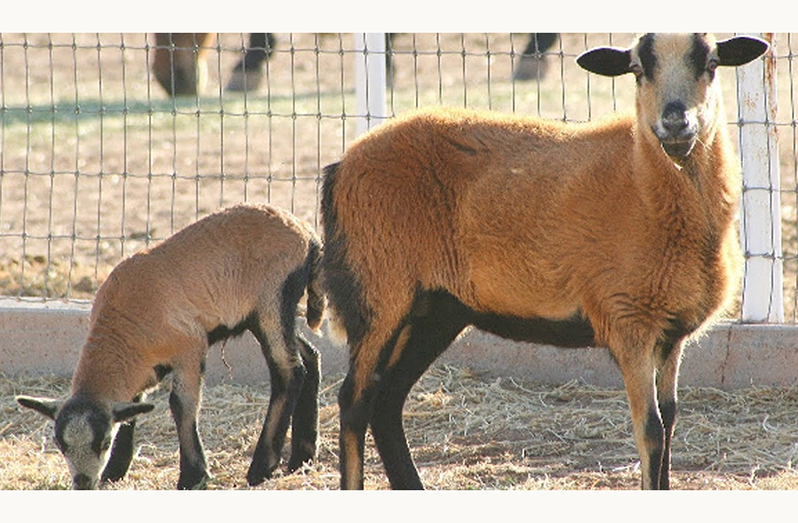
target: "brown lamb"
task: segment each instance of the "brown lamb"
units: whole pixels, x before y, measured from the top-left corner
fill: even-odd
[[[143,403],[145,392],[156,386],[167,373],[174,372],[169,403],[176,424],[180,448],[179,489],[201,488],[210,477],[197,426],[203,373],[209,345],[248,330],[258,339],[270,371],[272,392],[268,411],[247,477],[250,486],[263,482],[278,465],[287,427],[292,418],[292,454],[288,466],[292,471],[315,456],[318,427],[318,390],[320,375],[319,353],[296,331],[295,321],[298,303],[307,289],[307,325],[318,330],[326,303],[316,280],[322,245],[310,226],[288,213],[273,207],[242,204],[211,215],[181,230],[154,248],[135,254],[118,265],[97,292],[90,315],[90,331],[74,374],[70,398],[65,401],[19,396],[18,402],[55,420],[55,439],[69,466],[74,489],[96,488],[101,480],[115,481],[125,476],[132,458],[135,415],[152,410],[153,404]]]

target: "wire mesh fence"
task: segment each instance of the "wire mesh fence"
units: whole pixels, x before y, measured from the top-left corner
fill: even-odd
[[[150,34],[0,34],[0,294],[24,300],[88,300],[119,260],[159,240],[216,209],[242,201],[270,201],[317,225],[321,168],[337,159],[358,133],[355,58],[358,54],[351,34],[246,34],[190,35],[189,41]],[[628,45],[632,34],[423,34],[387,34],[385,58],[387,62],[386,119],[420,106],[443,104],[529,114],[567,121],[584,121],[634,107],[632,82],[590,76],[573,63],[577,54],[597,45]],[[786,318],[795,323],[798,297],[798,167],[792,34],[775,35],[778,117],[776,121],[742,122],[737,111],[737,82],[733,71],[721,72],[728,120],[734,137],[745,124],[777,129],[779,150],[782,252],[776,255],[783,263]],[[164,82],[157,69],[164,55],[172,72],[188,62],[194,68],[181,80],[174,74]],[[179,80],[188,81],[187,92],[176,95]],[[243,61],[246,80],[242,83],[237,66]]]

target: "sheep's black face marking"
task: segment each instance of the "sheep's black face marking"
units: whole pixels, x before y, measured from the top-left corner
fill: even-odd
[[[109,461],[111,450],[120,423],[130,422],[139,414],[149,412],[155,407],[151,404],[137,402],[123,402],[111,404],[82,395],[75,395],[65,402],[49,399],[20,396],[16,399],[21,405],[35,410],[55,422],[55,441],[65,458],[71,475],[74,489],[92,489],[97,487],[100,479],[100,473]],[[132,438],[133,424],[128,429],[128,440],[120,450],[120,455],[106,479],[120,479],[127,470],[132,456]]]
[[[633,51],[632,70],[636,66],[642,70],[638,76],[638,118],[650,128],[665,153],[675,161],[681,162],[691,154],[707,122],[715,120],[711,109],[714,105],[713,99],[720,94],[713,92],[712,75],[707,75],[710,55],[712,47],[706,36],[694,34],[686,35],[656,35],[646,34],[640,38]]]
[[[56,417],[55,426],[55,439],[59,448],[64,455],[71,473],[74,489],[92,489],[97,487],[101,472],[108,459],[114,434],[114,424],[111,412],[96,402],[82,397],[75,397],[66,402]]]
[[[658,62],[656,54],[654,52],[654,35],[650,33],[641,37],[640,40],[638,54],[640,61],[641,72],[635,74],[639,83],[643,77],[650,82],[654,81]]]
[[[638,87],[637,92],[638,120],[651,131],[665,153],[679,164],[693,152],[697,140],[709,138],[701,133],[711,133],[712,123],[718,121],[714,111],[721,95],[714,79],[717,66],[739,66],[754,60],[768,49],[768,43],[752,37],[736,37],[717,42],[707,34],[649,34],[640,37],[631,49],[601,47],[587,51],[577,58],[578,65],[589,71],[606,76],[616,76],[631,72],[635,75]]]
[[[706,72],[709,76],[710,80],[714,79],[715,66],[710,66],[709,57],[711,49],[705,38],[700,35],[694,35],[693,47],[689,57],[688,63],[693,71],[697,81]]]
[[[103,409],[95,403],[86,399],[79,398],[74,401],[66,403],[56,419],[55,430],[55,439],[60,449],[65,453],[77,444],[70,433],[76,423],[84,424],[90,430],[91,440],[79,443],[88,445],[96,457],[100,456],[101,452],[106,451],[110,448],[110,433],[112,422],[110,413]]]

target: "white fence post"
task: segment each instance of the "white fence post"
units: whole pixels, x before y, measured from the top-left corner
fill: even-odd
[[[385,33],[355,33],[355,60],[357,131],[358,135],[377,125],[387,117],[386,110],[386,50]]]
[[[772,33],[762,35],[771,45],[770,53],[763,59],[736,69],[740,130],[739,136],[743,175],[743,187],[741,217],[741,245],[746,255],[742,302],[742,322],[783,322],[782,253],[781,238],[779,155],[775,125],[777,112],[775,59],[773,46],[775,42]]]

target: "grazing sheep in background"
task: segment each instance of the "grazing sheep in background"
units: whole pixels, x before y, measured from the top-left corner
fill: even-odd
[[[541,79],[545,76],[548,69],[549,63],[547,59],[547,52],[553,47],[556,42],[558,37],[558,33],[529,33],[529,40],[516,65],[513,71],[513,79],[519,81],[526,81],[530,80]]]
[[[207,82],[208,74],[207,60],[213,46],[217,44],[217,33],[156,33],[152,69],[156,79],[163,89],[172,97],[190,95],[197,96],[202,92]]]
[[[250,486],[269,478],[278,465],[289,421],[292,417],[292,452],[288,467],[291,471],[315,457],[318,427],[319,354],[295,329],[297,305],[307,288],[307,324],[314,330],[320,326],[325,300],[318,287],[317,270],[321,255],[320,242],[310,227],[287,212],[269,206],[239,205],[205,217],[175,234],[156,247],[134,255],[117,266],[97,292],[91,313],[91,328],[73,377],[70,399],[63,401],[19,396],[18,402],[55,420],[55,441],[67,460],[75,489],[95,489],[100,479],[114,481],[125,476],[133,455],[134,417],[154,408],[143,402],[144,394],[172,370],[173,379],[169,405],[177,427],[180,449],[179,489],[201,488],[209,477],[198,428],[201,385],[208,346],[249,329],[260,344],[271,374],[271,400],[247,477]]]
[[[156,42],[152,68],[157,81],[171,97],[187,95],[196,96],[201,94],[207,81],[209,54],[218,43],[218,33],[155,33]],[[234,68],[226,86],[226,90],[236,92],[252,92],[258,90],[263,78],[263,66],[269,59],[276,44],[275,36],[270,33],[250,33],[249,42],[244,51],[244,55]]]
[[[264,77],[264,64],[268,61],[277,42],[275,36],[271,33],[249,33],[249,43],[244,52],[244,56],[234,68],[226,86],[226,91],[239,92],[255,92],[260,86]]]
[[[433,361],[469,325],[509,338],[571,347],[606,346],[620,367],[627,391],[644,488],[669,488],[670,442],[676,415],[678,369],[684,341],[709,323],[725,306],[737,285],[739,248],[733,223],[739,190],[739,162],[728,139],[716,67],[747,64],[767,51],[767,43],[747,36],[718,41],[708,35],[646,35],[639,38],[630,49],[600,48],[586,52],[576,60],[587,71],[612,76],[633,72],[637,83],[636,115],[579,125],[464,110],[430,109],[380,126],[352,145],[339,163],[325,168],[322,208],[325,241],[322,274],[331,309],[350,346],[350,369],[339,393],[341,485],[345,488],[363,488],[364,436],[369,425],[392,488],[423,488],[408,448],[402,424],[402,408],[409,390]]]
[[[200,96],[207,82],[209,55],[218,44],[218,33],[156,33],[152,70],[157,81],[170,96]],[[232,70],[225,88],[227,92],[254,92],[259,89],[264,78],[264,65],[269,59],[278,42],[273,33],[250,33],[248,43],[244,50],[244,55]],[[558,33],[530,33],[528,42],[520,56],[513,73],[513,80],[524,81],[543,78],[548,68],[547,52],[555,45]],[[387,84],[392,85],[394,74],[392,55],[394,33],[385,33]]]

